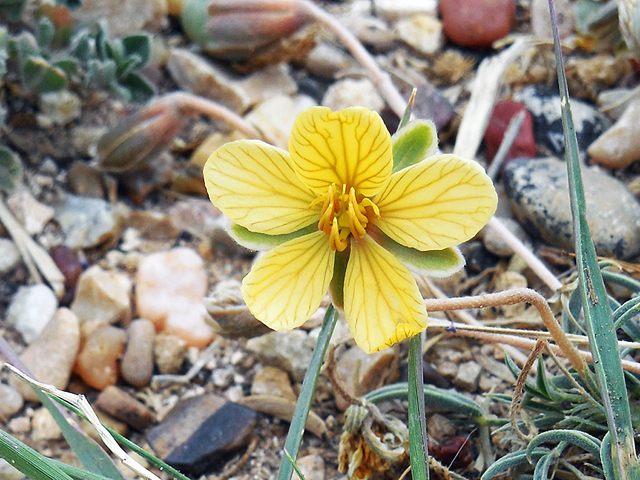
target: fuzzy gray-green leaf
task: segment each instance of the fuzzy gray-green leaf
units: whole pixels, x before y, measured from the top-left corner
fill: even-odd
[[[437,146],[437,134],[435,125],[432,121],[419,119],[410,122],[399,130],[392,136],[393,150],[393,172],[396,172],[419,162],[425,158],[435,153]]]

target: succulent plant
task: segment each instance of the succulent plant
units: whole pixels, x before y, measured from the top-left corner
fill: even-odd
[[[11,150],[3,146],[0,146],[0,189],[9,192],[13,190],[19,182],[23,171],[21,162],[18,156]]]

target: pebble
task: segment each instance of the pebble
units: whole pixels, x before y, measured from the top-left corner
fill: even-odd
[[[271,395],[281,397],[295,402],[298,399],[292,388],[288,375],[285,371],[275,367],[269,366],[265,366],[255,374],[251,388],[251,395]]]
[[[574,252],[573,232],[565,163],[552,157],[545,159],[515,159],[507,165],[503,173],[503,183],[514,214],[524,227],[550,244]],[[596,249],[599,255],[616,257],[622,259],[631,259],[640,253],[640,205],[622,183],[597,167],[587,168],[583,167],[582,172],[586,201],[587,220]]]
[[[430,439],[432,439],[439,443],[443,442],[447,438],[452,436],[456,433],[457,429],[454,423],[450,419],[443,415],[436,413],[427,418],[427,431]]]
[[[7,204],[11,209],[18,221],[22,224],[29,235],[37,235],[41,234],[45,226],[54,216],[55,211],[52,207],[45,205],[34,198],[29,191],[25,189],[21,189],[10,196],[7,200]]]
[[[20,480],[24,478],[24,474],[17,469],[12,465],[4,459],[0,459],[0,480]]]
[[[273,97],[257,105],[245,119],[275,140],[277,146],[288,149],[288,144],[294,121],[298,114],[303,110],[317,105],[312,98],[305,95],[297,95],[292,97],[283,95],[274,95]]]
[[[531,114],[523,104],[511,101],[504,101],[496,104],[491,115],[488,125],[485,131],[484,138],[487,160],[492,161],[499,148],[510,122],[514,116],[523,111],[525,116],[519,132],[516,137],[514,142],[506,157],[506,160],[517,158],[530,158],[536,156],[537,150],[533,133],[533,122]]]
[[[59,389],[66,389],[78,351],[80,342],[80,333],[79,322],[75,314],[67,308],[59,308],[55,314],[38,337],[25,350],[20,357],[22,361],[37,380],[54,386]],[[11,377],[10,385],[18,391],[26,401],[38,401],[36,395],[28,385],[15,377]]]
[[[50,252],[50,256],[63,274],[65,278],[65,295],[69,294],[73,296],[71,298],[75,297],[75,290],[82,271],[82,267],[79,256],[76,250],[73,250],[64,245],[59,245],[52,248]]]
[[[277,95],[294,95],[297,90],[297,86],[290,73],[290,66],[284,62],[276,65],[270,65],[258,70],[251,74],[239,80],[239,85],[246,93],[249,99],[250,106],[253,106],[265,101]]]
[[[69,11],[75,20],[79,20],[82,24],[93,22],[97,19],[103,19],[107,22],[112,38],[120,38],[145,30],[158,33],[167,23],[168,6],[166,0],[121,0],[115,1],[89,0],[83,0],[79,9]]]
[[[315,343],[303,330],[293,330],[286,332],[272,332],[262,336],[253,338],[248,340],[246,346],[247,350],[255,353],[263,364],[277,367],[287,372],[294,381],[301,382],[308,368]]]
[[[163,374],[175,374],[179,372],[188,352],[187,343],[185,340],[178,336],[170,334],[159,334],[155,336],[154,351],[154,359],[160,373]]]
[[[302,474],[305,480],[324,480],[325,476],[325,462],[323,456],[316,454],[312,454],[297,458],[296,465]],[[293,472],[292,480],[303,480],[298,476],[297,472]]]
[[[103,411],[115,418],[140,431],[141,431],[157,421],[155,414],[145,405],[118,387],[112,386],[107,386],[97,397],[95,405]]]
[[[355,347],[350,349],[340,357],[337,363],[337,371],[343,380],[345,389],[353,397],[360,397],[372,390],[381,387],[386,383],[395,381],[398,376],[398,348],[394,346],[369,355],[360,349]],[[340,393],[336,391],[336,404],[342,412],[350,405],[350,399],[344,398]]]
[[[534,136],[537,145],[546,147],[550,152],[560,157],[564,157],[565,150],[561,114],[561,103],[560,96],[556,93],[548,93],[539,87],[531,86],[523,89],[514,96],[514,100],[524,104],[532,115]],[[571,99],[571,107],[579,151],[583,151],[601,134],[608,128],[611,122],[601,113],[597,109],[583,101]]]
[[[76,314],[81,322],[99,320],[105,323],[117,323],[128,324],[132,317],[131,302],[132,283],[127,276],[117,271],[109,270],[104,270],[97,265],[93,265],[81,274],[79,279],[76,297],[71,306],[72,311]]]
[[[31,439],[35,441],[46,440],[57,440],[62,438],[62,432],[52,415],[47,408],[41,407],[35,411],[31,419]]]
[[[372,81],[367,78],[354,79],[346,78],[336,82],[329,87],[322,101],[322,105],[329,108],[334,111],[341,110],[356,105],[364,107],[379,113],[384,109],[385,103]]]
[[[438,88],[432,84],[428,83],[417,84],[416,89],[417,89],[413,113],[416,118],[431,119],[435,124],[438,131],[444,129],[455,115],[455,110],[449,101]]]
[[[225,389],[230,386],[233,381],[234,377],[234,373],[231,368],[227,367],[228,368],[218,368],[213,371],[211,376],[212,384],[221,389]]]
[[[10,272],[22,262],[21,256],[13,241],[5,238],[0,238],[0,277]]]
[[[97,170],[83,161],[77,160],[71,164],[67,173],[67,177],[70,189],[73,193],[79,196],[98,198],[105,198],[105,190],[103,184],[103,175]]]
[[[437,370],[439,374],[443,377],[451,379],[456,377],[458,369],[458,365],[456,363],[448,361],[444,361],[437,365]]]
[[[530,8],[531,22],[531,27],[533,35],[540,39],[552,40],[553,36],[551,22],[548,0],[532,0]],[[575,26],[574,3],[570,0],[554,0],[554,7],[557,13],[558,29],[558,33],[561,39],[562,39],[575,32]]]
[[[442,29],[442,24],[438,19],[433,16],[424,14],[417,14],[408,18],[402,19],[395,24],[395,27],[401,40],[421,54],[426,56],[430,56],[439,51],[442,47],[443,40]]]
[[[29,417],[25,416],[21,416],[10,420],[7,424],[7,428],[8,432],[13,433],[28,433],[31,429],[31,421]]]
[[[448,38],[458,46],[476,48],[490,48],[493,42],[508,35],[514,27],[516,18],[516,2],[512,0],[440,0],[440,10],[444,31]]]
[[[494,288],[495,292],[498,292],[514,288],[527,288],[528,284],[527,279],[521,274],[517,272],[508,270],[499,274],[495,277],[495,283]],[[512,318],[520,315],[524,313],[526,307],[526,303],[520,303],[512,305],[503,305],[498,308],[506,318]]]
[[[0,383],[0,420],[5,421],[22,409],[23,405],[23,399],[19,392],[14,388],[4,383]]]
[[[640,159],[640,123],[638,120],[640,117],[640,99],[635,99],[626,109],[622,115],[614,125],[606,131],[589,147],[587,151],[593,162],[606,168],[617,169],[622,169],[627,167]]]
[[[209,344],[214,336],[213,330],[204,322],[207,314],[203,301],[207,287],[207,280],[202,258],[192,249],[180,247],[168,251],[151,254],[141,260],[136,275],[136,303],[139,316],[151,320],[155,325],[156,331],[176,334],[185,340],[189,346],[203,348]]]
[[[388,21],[393,22],[401,18],[411,16],[417,14],[425,14],[433,16],[437,14],[438,0],[376,0],[375,9],[378,14]],[[370,9],[371,4],[367,1],[364,1],[364,6]]]
[[[29,344],[35,340],[41,333],[54,315],[58,307],[58,301],[54,293],[50,288],[43,284],[36,284],[34,285],[24,286],[20,287],[9,305],[6,315],[6,321],[20,332],[25,342]]]
[[[38,124],[43,128],[49,128],[56,125],[65,125],[79,118],[81,114],[81,100],[79,96],[65,89],[63,90],[39,94],[39,102],[40,114],[37,115]]]
[[[121,362],[120,369],[122,377],[125,381],[136,388],[140,388],[149,385],[153,371],[154,363],[154,348],[156,332],[153,322],[145,319],[136,319],[128,326],[126,331],[128,339],[126,348]]]
[[[313,75],[324,79],[333,80],[340,72],[344,72],[354,67],[355,61],[346,52],[334,44],[326,42],[319,42],[306,56],[303,60],[302,64],[305,70]]]
[[[129,429],[126,423],[117,420],[100,409],[96,408],[94,410],[99,420],[104,426],[109,428],[119,434],[125,436],[129,433]],[[102,442],[94,426],[82,418],[79,423],[80,428],[91,438],[97,442]]]
[[[69,194],[56,210],[55,217],[63,231],[65,236],[65,245],[70,248],[91,248],[112,242],[119,237],[121,226],[121,218],[116,209],[110,204],[102,199],[76,196]]]
[[[88,327],[93,329],[87,336],[83,346],[78,356],[75,371],[87,385],[98,390],[103,390],[108,386],[117,384],[119,376],[117,363],[123,352],[126,341],[125,331],[111,325],[100,324]]]
[[[470,361],[459,365],[456,375],[453,379],[454,385],[463,390],[471,392],[477,388],[482,367],[475,362]]]
[[[169,215],[161,212],[146,210],[133,210],[124,221],[124,228],[134,228],[139,235],[147,240],[156,241],[175,241],[180,231],[176,228]]]
[[[230,453],[247,444],[252,436],[257,417],[256,411],[245,406],[230,402],[214,394],[205,394],[200,396],[181,400],[158,425],[147,430],[146,438],[156,455],[174,467],[187,474],[200,475],[214,468],[224,461]]]
[[[488,251],[494,255],[505,258],[507,257],[511,257],[514,253],[510,246],[505,242],[503,237],[498,232],[495,228],[487,227],[483,229],[483,244]],[[531,242],[526,232],[518,222],[512,218],[504,217],[498,217],[501,222],[519,239],[530,248],[532,247]]]

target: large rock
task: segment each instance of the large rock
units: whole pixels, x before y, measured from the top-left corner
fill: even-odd
[[[554,158],[545,159],[515,159],[507,165],[503,173],[504,186],[514,214],[524,227],[550,244],[570,251],[574,250],[573,230],[565,163]],[[600,255],[617,257],[621,259],[630,259],[640,254],[640,205],[622,183],[596,167],[590,168],[583,167],[582,172],[586,201],[587,220],[596,249]]]

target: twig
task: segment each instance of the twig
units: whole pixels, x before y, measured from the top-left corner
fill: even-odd
[[[247,463],[250,458],[258,443],[258,438],[254,437],[248,447],[246,451],[238,461],[230,468],[225,472],[218,476],[216,480],[227,480],[238,473],[241,468]]]
[[[529,373],[539,354],[545,347],[545,342],[537,339],[535,347],[531,351],[517,379],[509,412],[509,420],[513,430],[519,438],[526,442],[531,441],[533,437],[525,435],[519,428],[517,423],[516,416],[521,407],[520,399],[521,399],[524,391],[524,387]]]

